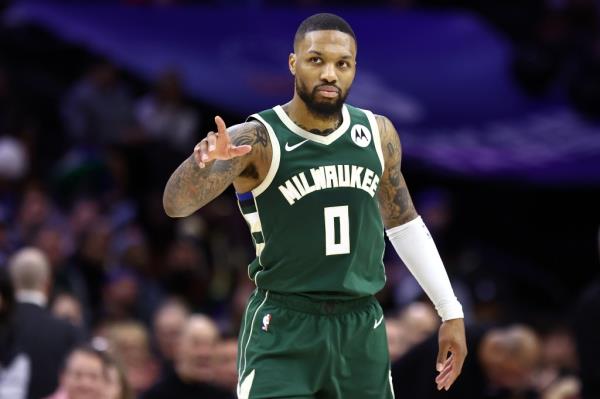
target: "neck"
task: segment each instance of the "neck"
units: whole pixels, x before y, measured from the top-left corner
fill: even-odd
[[[46,295],[42,292],[38,290],[24,289],[19,289],[16,293],[16,298],[18,302],[25,303],[30,303],[35,304],[42,307],[45,307],[47,303],[47,299]]]
[[[341,124],[342,120],[341,112],[326,117],[321,115],[318,115],[310,111],[303,100],[295,93],[293,99],[282,107],[292,121],[302,128],[313,133],[321,135],[327,135],[336,129]]]

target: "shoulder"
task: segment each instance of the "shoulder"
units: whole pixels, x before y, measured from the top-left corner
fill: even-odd
[[[376,120],[378,127],[380,135],[382,149],[386,157],[394,155],[401,152],[401,147],[399,135],[396,129],[390,119],[385,116],[376,114],[374,116]]]
[[[383,135],[388,133],[393,130],[393,132],[397,134],[394,126],[390,119],[383,115],[375,114],[374,115],[374,116],[381,134]]]

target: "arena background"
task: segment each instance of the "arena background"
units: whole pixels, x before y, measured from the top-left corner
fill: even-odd
[[[600,29],[598,3],[591,0],[533,1],[418,0],[329,2],[325,1],[53,1],[42,1],[10,1],[2,5],[0,39],[0,257],[4,267],[16,250],[29,245],[41,248],[49,258],[53,274],[52,298],[67,295],[81,310],[67,313],[82,330],[86,340],[102,335],[111,346],[109,329],[132,320],[148,341],[141,357],[146,360],[120,359],[138,396],[159,380],[161,371],[145,372],[147,363],[159,370],[166,357],[157,346],[153,322],[160,305],[176,296],[195,312],[203,312],[215,320],[225,340],[236,336],[243,303],[252,288],[244,270],[253,253],[250,237],[235,204],[233,189],[186,220],[169,219],[162,209],[162,191],[169,175],[212,126],[213,115],[221,115],[229,125],[244,121],[248,114],[288,101],[294,88],[286,64],[297,24],[315,12],[337,12],[353,26],[358,39],[358,72],[348,103],[388,116],[397,127],[403,146],[403,171],[418,209],[430,227],[466,312],[468,325],[526,323],[543,337],[560,329],[573,341],[578,306],[583,293],[598,276],[600,207]],[[388,284],[379,297],[389,319],[399,318],[405,308],[423,296],[393,251],[386,253]],[[560,365],[562,373],[581,377],[580,364]],[[536,393],[511,393],[512,397],[546,397],[542,388]],[[599,319],[590,317],[590,329]]]

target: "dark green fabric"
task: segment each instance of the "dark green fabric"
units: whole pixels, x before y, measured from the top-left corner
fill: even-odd
[[[267,398],[381,399],[393,398],[389,374],[389,359],[386,334],[380,306],[374,297],[370,296],[350,301],[320,301],[296,295],[291,296],[256,290],[248,303],[239,339],[238,363],[241,383],[251,374],[253,378],[248,397],[252,399]]]

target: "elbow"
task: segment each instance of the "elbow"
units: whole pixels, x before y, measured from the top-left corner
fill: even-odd
[[[163,208],[167,216],[171,217],[172,218],[180,218],[188,216],[193,212],[187,212],[187,210],[183,209],[170,201],[164,195],[163,200]]]

